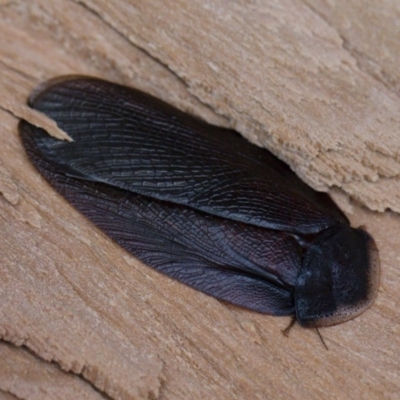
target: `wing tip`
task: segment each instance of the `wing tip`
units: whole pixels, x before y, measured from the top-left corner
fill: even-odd
[[[28,99],[28,105],[33,108],[35,108],[35,104],[39,101],[42,96],[55,87],[65,83],[66,82],[78,81],[85,80],[85,81],[92,80],[94,81],[102,79],[94,76],[88,76],[76,74],[67,74],[69,75],[64,75],[51,78],[41,83],[33,89]]]

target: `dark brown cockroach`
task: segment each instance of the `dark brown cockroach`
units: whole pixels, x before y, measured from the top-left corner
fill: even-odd
[[[352,228],[345,216],[326,194],[316,192],[305,184],[282,162],[267,151],[249,143],[236,132],[207,124],[149,95],[136,90],[97,79],[84,77],[66,77],[51,81],[34,92],[29,104],[56,121],[59,127],[69,134],[73,142],[61,141],[49,136],[46,132],[24,121],[19,125],[22,142],[31,161],[50,184],[82,213],[125,249],[159,271],[211,296],[258,312],[281,316],[292,315],[305,327],[328,326],[346,321],[362,313],[374,300],[379,282],[379,257],[374,241],[365,230]]]

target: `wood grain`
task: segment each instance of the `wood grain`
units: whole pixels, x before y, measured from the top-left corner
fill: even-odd
[[[36,399],[41,392],[44,398],[81,398],[150,399],[381,398],[396,399],[400,390],[400,312],[400,248],[398,244],[400,217],[392,212],[376,213],[347,198],[349,194],[370,208],[400,210],[399,159],[400,152],[399,49],[398,2],[388,0],[378,8],[360,1],[351,2],[297,1],[122,1],[118,2],[57,0],[0,1],[0,42],[0,222],[0,390],[0,398]],[[214,123],[237,128],[246,138],[267,147],[289,163],[303,179],[321,189],[335,188],[332,193],[356,226],[365,224],[380,248],[382,270],[381,289],[373,307],[354,321],[320,331],[330,350],[326,352],[315,332],[295,326],[287,339],[281,333],[290,320],[257,314],[224,304],[156,273],[115,245],[56,194],[29,164],[18,138],[17,125],[20,116],[57,134],[55,125],[25,106],[30,91],[42,81],[61,74],[89,74],[139,88]]]

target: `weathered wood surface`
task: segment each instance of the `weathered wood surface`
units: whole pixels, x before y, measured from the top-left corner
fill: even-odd
[[[359,1],[337,1],[335,9],[329,1],[229,1],[225,0],[167,1],[102,1],[35,0],[27,1],[0,1],[0,195],[0,399],[72,398],[159,399],[372,398],[399,398],[400,388],[400,276],[399,215],[389,212],[378,214],[348,200],[348,193],[372,209],[400,211],[400,76],[399,5],[395,0],[375,6]],[[56,127],[24,106],[29,92],[41,81],[61,74],[89,74],[140,88],[215,123],[234,127],[251,140],[270,148],[316,188],[340,187],[332,192],[348,213],[354,225],[365,225],[376,239],[381,255],[382,273],[381,288],[375,305],[360,317],[345,324],[320,330],[330,350],[325,351],[314,331],[295,327],[288,340],[280,333],[290,319],[264,316],[226,305],[156,273],[119,248],[59,197],[29,165],[17,136],[18,115],[55,132]]]

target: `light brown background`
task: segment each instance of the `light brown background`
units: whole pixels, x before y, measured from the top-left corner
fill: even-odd
[[[152,399],[381,398],[400,399],[400,311],[400,217],[392,212],[379,213],[368,210],[400,210],[400,13],[399,1],[312,1],[146,0],[124,1],[0,1],[0,338],[0,399]],[[330,350],[326,352],[314,331],[295,326],[288,340],[280,333],[290,319],[260,315],[219,302],[156,273],[119,248],[59,197],[29,165],[17,136],[18,117],[23,117],[55,133],[55,125],[25,107],[27,96],[36,85],[49,78],[70,73],[93,75],[140,88],[208,121],[236,128],[248,139],[271,149],[317,189],[329,189],[356,226],[365,224],[377,242],[381,254],[382,278],[378,298],[373,307],[355,320],[320,331]]]

